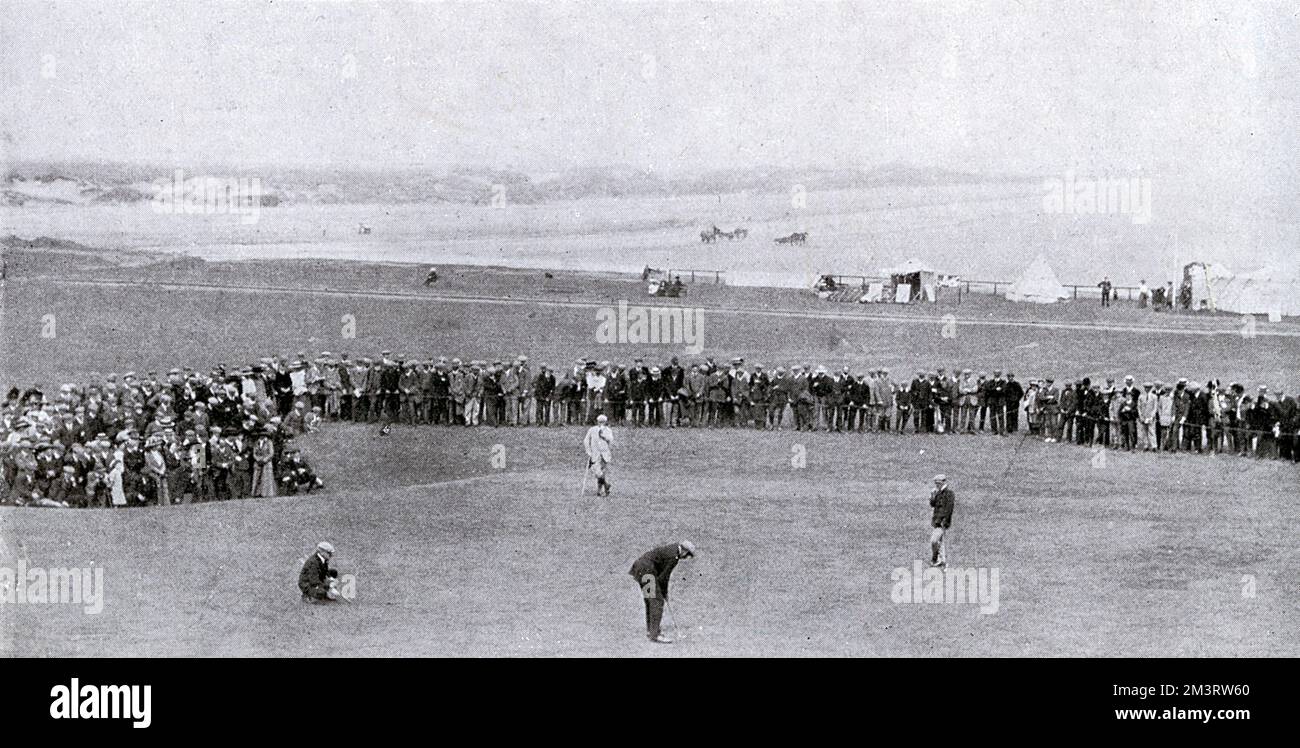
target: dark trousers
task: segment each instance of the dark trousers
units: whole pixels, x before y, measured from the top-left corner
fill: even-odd
[[[989,426],[991,431],[998,436],[1005,432],[1005,409],[1000,400],[996,402],[988,404],[987,408],[989,415]]]
[[[661,626],[665,603],[665,599],[660,592],[655,580],[647,574],[647,582],[643,584],[641,580],[633,577],[639,588],[645,605],[645,614],[647,637],[652,638],[658,637],[661,632]]]
[[[653,598],[648,598],[644,599],[647,635],[651,638],[660,636],[662,619],[664,608],[664,601],[658,597]]]
[[[814,410],[813,403],[805,402],[798,402],[795,407],[795,411],[797,426],[797,430],[811,431],[815,428],[814,419]]]

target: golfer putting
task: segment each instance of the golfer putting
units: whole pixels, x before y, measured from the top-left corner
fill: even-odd
[[[584,495],[588,474],[594,474],[597,481],[597,496],[609,496],[611,485],[609,478],[609,465],[612,459],[613,434],[607,423],[607,416],[600,414],[596,420],[596,424],[587,430],[583,443],[587,458],[587,467],[579,493]]]
[[[321,603],[333,602],[341,599],[337,584],[338,572],[328,566],[335,551],[333,546],[329,542],[323,541],[318,543],[312,555],[307,558],[300,572],[298,584],[304,602]]]
[[[629,572],[640,588],[645,607],[647,637],[654,643],[671,644],[673,640],[660,631],[664,608],[667,603],[670,577],[679,560],[693,558],[697,552],[695,547],[688,539],[676,543],[659,546],[645,553],[634,562]]]

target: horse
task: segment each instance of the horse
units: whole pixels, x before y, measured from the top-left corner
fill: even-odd
[[[700,232],[701,241],[704,243],[711,243],[717,240],[718,237],[724,234],[715,224],[708,230]]]
[[[805,243],[808,235],[806,232],[795,232],[788,236],[776,238],[775,242],[779,244],[799,244],[801,245]]]

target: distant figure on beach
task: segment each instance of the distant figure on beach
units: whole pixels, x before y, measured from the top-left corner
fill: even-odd
[[[1141,279],[1138,291],[1138,304],[1139,308],[1143,309],[1147,308],[1148,303],[1151,299],[1151,291],[1146,282],[1145,279]]]
[[[437,282],[439,276],[436,267],[431,267],[428,272],[423,285],[427,287]]]

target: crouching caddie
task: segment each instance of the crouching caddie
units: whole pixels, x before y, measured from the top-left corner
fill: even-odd
[[[334,547],[328,542],[323,541],[318,543],[314,552],[305,562],[301,570],[298,583],[304,602],[329,602],[338,600],[340,595],[337,586],[338,572],[328,566],[334,552]]]

